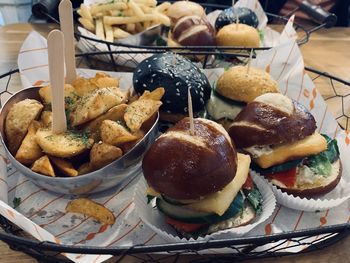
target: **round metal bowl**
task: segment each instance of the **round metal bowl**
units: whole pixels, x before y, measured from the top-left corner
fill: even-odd
[[[16,93],[10,98],[6,102],[0,112],[0,123],[1,141],[8,157],[13,166],[19,171],[40,187],[57,193],[68,194],[84,194],[100,192],[109,188],[114,187],[120,184],[125,180],[134,176],[140,172],[141,168],[141,161],[145,152],[154,141],[156,139],[158,132],[158,123],[159,113],[157,116],[152,126],[141,140],[129,151],[121,157],[108,165],[96,171],[75,177],[50,177],[34,172],[29,168],[18,162],[8,149],[6,143],[4,129],[6,116],[13,104],[27,98],[39,100],[40,102],[39,92],[39,88],[35,87],[29,87],[31,88],[24,89]]]

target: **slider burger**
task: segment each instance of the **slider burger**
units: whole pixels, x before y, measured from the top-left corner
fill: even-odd
[[[160,119],[169,122],[174,123],[188,115],[188,102],[187,100],[188,88],[190,88],[192,98],[194,114],[197,116],[204,112],[205,105],[210,97],[211,91],[210,83],[204,73],[188,59],[182,56],[171,53],[163,53],[154,55],[141,62],[134,71],[133,80],[133,85],[136,92],[140,95],[146,90],[152,91],[162,86],[165,90],[165,94],[162,98],[162,105],[160,109]]]
[[[189,1],[177,1],[171,5],[168,9],[166,15],[170,18],[172,25],[172,26],[176,24],[177,21],[181,18],[185,16],[198,16],[203,18],[207,17],[205,11],[201,5],[197,3]]]
[[[265,71],[257,68],[250,67],[248,74],[247,71],[247,67],[243,66],[236,66],[229,69],[222,74],[217,81],[216,86],[206,106],[207,112],[210,118],[220,123],[226,128],[228,128],[234,119],[247,103],[252,102],[257,97],[266,93],[279,93],[277,82]]]
[[[237,147],[250,154],[255,165],[252,168],[267,178],[270,182],[278,187],[283,191],[301,197],[311,197],[326,194],[336,187],[341,177],[342,171],[338,148],[336,139],[331,140],[328,136],[319,134],[316,130],[316,123],[314,118],[303,105],[281,94],[273,93],[267,93],[256,98],[250,103],[238,114],[229,130],[229,134],[236,144]]]
[[[240,24],[229,24],[223,27],[217,32],[216,37],[216,42],[218,46],[228,46],[247,47],[256,48],[260,46],[260,37],[259,32],[255,28],[248,25],[239,23]]]
[[[160,137],[156,141],[145,154],[142,164],[143,174],[149,186],[147,193],[149,196],[156,197],[156,205],[158,209],[166,218],[166,222],[175,228],[180,235],[188,238],[202,236],[221,230],[248,224],[262,211],[262,197],[249,175],[250,155],[237,154],[229,136],[222,126],[212,121],[200,118],[194,119],[194,135],[191,135],[189,118],[184,118]]]

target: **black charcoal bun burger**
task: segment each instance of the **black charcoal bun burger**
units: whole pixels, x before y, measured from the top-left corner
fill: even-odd
[[[175,228],[181,236],[194,238],[221,230],[248,224],[262,211],[262,197],[259,191],[250,178],[249,173],[250,159],[249,155],[237,154],[229,136],[222,126],[212,121],[200,118],[194,119],[194,134],[190,134],[190,123],[189,118],[184,118],[165,133],[159,137],[146,153],[142,163],[143,174],[149,186],[147,191],[148,195],[157,198],[156,202],[158,210],[166,216],[166,222]]]
[[[251,9],[244,7],[232,7],[225,9],[221,12],[217,18],[215,23],[215,27],[217,31],[223,27],[230,24],[236,23],[236,20],[238,16],[239,22],[239,23],[248,25],[255,28],[259,25],[259,21],[257,15]]]
[[[246,105],[248,103],[252,101],[259,96],[266,93],[279,93],[278,83],[273,79],[269,73],[261,69],[250,67],[249,74],[246,66],[235,66],[225,71],[219,78],[216,84],[216,86],[206,106],[207,112],[210,118],[220,123],[227,129],[239,113]]]
[[[229,129],[229,134],[239,148],[245,152],[250,154],[254,163],[253,169],[263,175],[272,183],[287,193],[302,197],[311,197],[323,195],[334,189],[340,180],[342,173],[342,169],[337,141],[317,132],[316,121],[309,111],[301,104],[281,94],[275,93],[267,93],[256,98],[245,107],[238,115]]]
[[[174,123],[186,116],[188,116],[188,89],[190,88],[193,106],[193,111],[196,116],[204,111],[205,105],[210,97],[211,91],[210,83],[204,73],[188,59],[182,56],[171,53],[163,53],[154,55],[141,62],[134,71],[133,80],[134,89],[138,94],[142,94],[146,90],[151,91],[159,87],[163,87],[165,89],[165,93],[162,99],[163,104],[160,110],[160,115],[162,120]]]

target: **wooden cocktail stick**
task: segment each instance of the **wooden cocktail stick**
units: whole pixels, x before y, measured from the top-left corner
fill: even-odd
[[[54,134],[62,133],[66,131],[67,129],[65,110],[64,91],[64,36],[62,32],[58,30],[53,30],[48,37],[48,51],[49,73],[52,98],[52,130]]]
[[[246,74],[248,75],[250,70],[251,63],[253,54],[253,50],[252,48],[250,54],[247,65],[247,70]]]
[[[190,134],[193,135],[195,134],[194,123],[193,110],[192,103],[192,99],[190,91],[190,88],[188,88],[188,108],[190,123]]]
[[[62,0],[59,5],[59,14],[61,30],[63,32],[65,41],[65,54],[66,76],[66,82],[70,84],[76,79],[76,72],[75,53],[74,38],[73,17],[73,13],[72,4],[70,0]]]

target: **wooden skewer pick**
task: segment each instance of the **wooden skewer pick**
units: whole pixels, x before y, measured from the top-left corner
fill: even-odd
[[[48,37],[48,50],[49,72],[50,81],[52,96],[52,115],[53,113],[52,127],[53,133],[57,134],[65,132],[67,129],[65,110],[64,93],[64,36],[62,32],[58,30],[53,30]]]
[[[66,82],[70,84],[76,79],[76,74],[75,53],[74,38],[73,17],[73,13],[72,4],[70,0],[62,0],[59,5],[59,14],[61,29],[64,35],[65,43],[65,53],[66,75]]]
[[[246,74],[248,75],[250,70],[251,63],[253,54],[253,50],[252,48],[250,54],[247,65],[247,70]]]
[[[239,22],[239,17],[237,12],[236,14],[236,30],[238,30],[238,26],[240,21]]]
[[[235,4],[235,0],[232,0],[232,8]]]
[[[193,135],[195,134],[194,125],[193,109],[192,104],[192,99],[190,91],[190,88],[188,88],[188,107],[190,122],[190,134]]]

